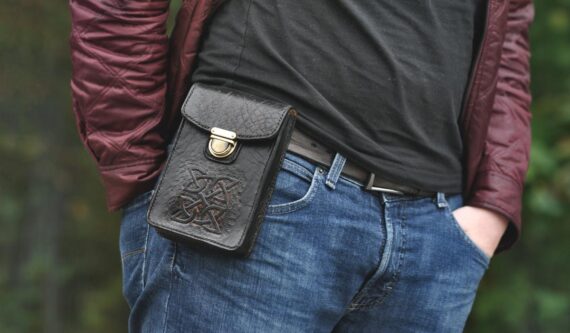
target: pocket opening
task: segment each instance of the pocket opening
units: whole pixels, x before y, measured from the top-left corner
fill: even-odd
[[[287,177],[298,177],[308,182],[308,185],[305,192],[299,198],[286,202],[274,204],[268,204],[266,212],[266,215],[276,215],[289,213],[295,211],[304,207],[310,203],[318,190],[318,185],[323,182],[322,178],[324,174],[321,168],[316,167],[312,173],[304,167],[285,159],[282,168],[279,173],[287,172],[291,174]],[[279,178],[271,197],[275,196],[280,195],[279,191],[286,191],[286,188],[281,188],[279,185]],[[272,202],[272,198],[270,198],[270,202]]]
[[[455,208],[454,205],[450,205],[448,200],[448,204],[445,208],[445,213],[451,221],[458,234],[464,241],[467,245],[477,252],[477,254],[483,258],[488,265],[491,259],[470,237],[466,232],[458,221],[453,214],[453,211],[463,206],[463,201],[461,200],[460,204]]]

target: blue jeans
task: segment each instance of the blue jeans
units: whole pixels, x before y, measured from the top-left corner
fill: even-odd
[[[465,233],[450,212],[464,204],[461,194],[447,195],[441,192],[433,196],[416,196],[366,191],[361,184],[339,173],[346,159],[337,153],[330,168],[324,168],[289,150],[278,174],[275,189],[253,252],[248,259],[238,259],[191,248],[159,236],[144,220],[152,192],[143,193],[125,208],[120,233],[124,295],[131,309],[129,320],[129,332],[361,332],[461,332],[472,307],[479,283],[491,261]]]

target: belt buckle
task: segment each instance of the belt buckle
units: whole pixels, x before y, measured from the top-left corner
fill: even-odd
[[[378,187],[372,186],[374,182],[375,176],[374,172],[370,172],[368,176],[368,178],[365,187],[366,190],[375,191],[380,191],[397,194],[401,195],[405,195],[405,193],[401,191],[393,189],[381,187]]]

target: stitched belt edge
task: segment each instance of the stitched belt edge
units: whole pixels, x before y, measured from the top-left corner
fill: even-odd
[[[399,184],[386,180],[356,164],[347,158],[347,160],[340,174],[357,182],[367,190],[380,191],[404,195],[433,196],[438,192],[420,190],[406,185]],[[292,134],[287,150],[294,152],[313,162],[329,168],[334,157],[335,152],[320,143],[313,138],[302,131],[297,127],[295,127]]]

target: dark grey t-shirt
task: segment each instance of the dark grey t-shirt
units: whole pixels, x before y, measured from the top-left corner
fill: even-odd
[[[205,35],[192,81],[225,85],[289,103],[298,109],[300,116],[298,124],[322,142],[381,177],[425,190],[455,193],[462,191],[462,141],[458,122],[476,43],[479,37],[484,0],[325,0],[303,1],[281,0],[227,0],[214,16]]]

